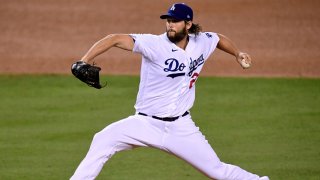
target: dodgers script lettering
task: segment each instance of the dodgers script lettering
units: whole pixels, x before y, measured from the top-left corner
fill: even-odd
[[[204,64],[204,60],[203,53],[200,57],[195,60],[193,60],[190,58],[191,61],[190,62],[189,70],[190,70],[188,74],[190,77],[196,69],[200,66]]]
[[[169,67],[165,68],[164,69],[165,72],[169,72],[184,71],[182,70],[186,67],[184,63],[182,63],[180,64],[178,60],[173,58],[169,58],[171,59],[167,59],[165,62],[165,65],[169,65],[167,66]]]

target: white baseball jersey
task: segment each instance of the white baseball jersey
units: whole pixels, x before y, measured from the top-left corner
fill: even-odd
[[[135,41],[133,51],[142,54],[142,61],[140,85],[135,106],[136,111],[139,112],[160,117],[172,117],[181,115],[192,107],[195,97],[195,83],[205,62],[215,49],[219,40],[219,38],[216,33],[208,32],[203,32],[197,36],[189,35],[189,41],[185,50],[180,48],[170,41],[165,33],[160,35],[142,34],[131,34],[131,35]]]
[[[190,35],[189,42],[185,51],[169,41],[166,34],[159,35],[154,35],[146,34],[142,35],[134,34],[130,35],[135,39],[134,51],[142,54],[141,80],[139,90],[135,107],[137,112],[148,114],[148,116],[137,113],[134,115],[113,123],[109,125],[99,132],[95,134],[88,152],[71,178],[73,180],[92,180],[96,178],[100,172],[103,166],[115,153],[139,147],[151,147],[160,149],[176,156],[184,160],[211,179],[259,180],[259,176],[246,171],[237,166],[221,162],[211,146],[195,124],[191,118],[191,115],[185,115],[173,121],[164,121],[149,116],[167,117],[181,116],[186,111],[192,107],[195,97],[195,82],[206,60],[214,50],[219,40],[217,34],[213,33],[202,33],[195,37]]]

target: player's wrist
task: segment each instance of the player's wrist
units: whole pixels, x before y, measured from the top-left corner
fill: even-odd
[[[89,60],[83,58],[78,61],[88,64],[89,62]]]
[[[238,59],[242,56],[243,52],[239,51],[236,51],[235,53],[235,57]]]

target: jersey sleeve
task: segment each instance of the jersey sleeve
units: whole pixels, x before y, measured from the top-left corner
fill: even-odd
[[[153,55],[156,48],[156,43],[154,42],[157,42],[156,36],[155,36],[151,34],[130,34],[130,36],[134,39],[134,43],[133,52],[142,54],[144,56],[151,60]]]
[[[207,52],[207,56],[210,56],[216,48],[219,41],[220,40],[217,34],[213,32],[204,32],[203,35],[205,37],[203,37],[206,43],[207,47],[209,47]]]

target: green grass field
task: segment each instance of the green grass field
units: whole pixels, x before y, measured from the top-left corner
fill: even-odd
[[[201,77],[197,83],[197,99],[191,112],[194,120],[205,135],[223,162],[239,165],[245,169],[258,174],[267,175],[273,180],[320,180],[320,79],[240,78],[213,78]],[[101,90],[96,90],[85,85],[71,76],[9,76],[1,75],[0,80],[0,180],[68,179],[87,152],[93,135],[110,123],[126,117],[134,113],[134,105],[139,81],[138,77],[119,76],[103,77],[108,79],[109,87]],[[196,180],[208,179],[181,160],[155,149],[147,148],[134,149],[136,150],[118,153],[106,164],[98,179],[121,180],[127,179],[178,180]]]

